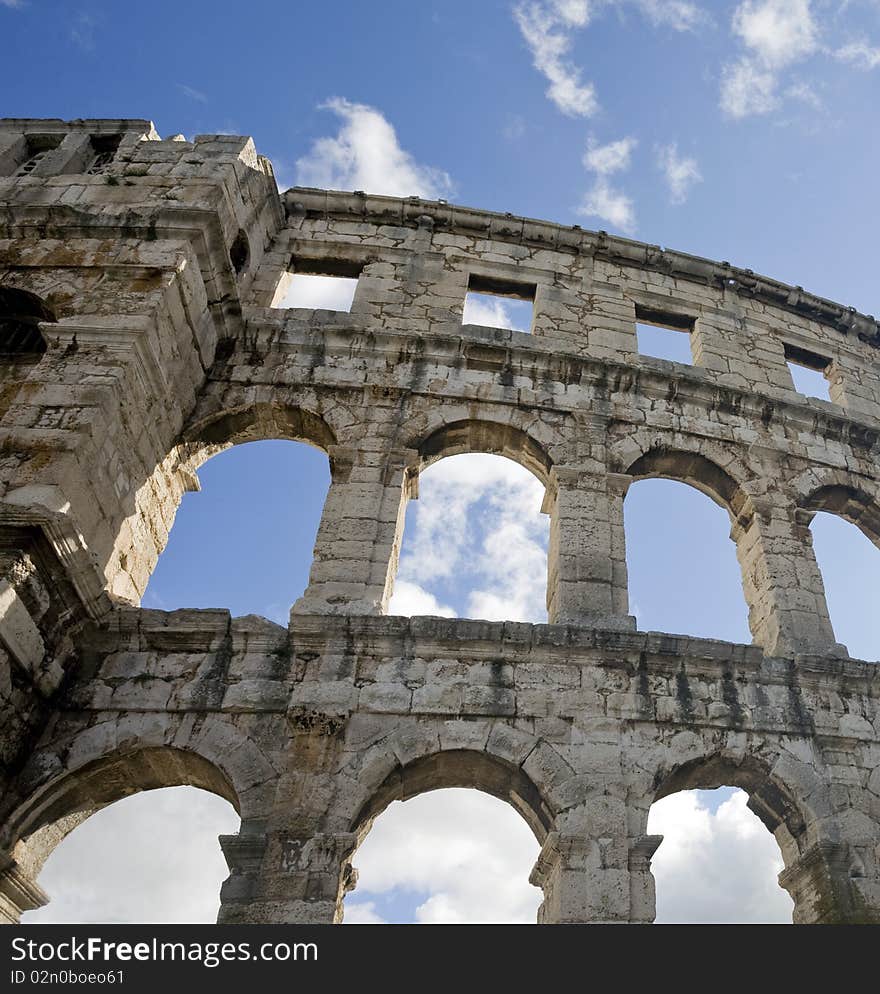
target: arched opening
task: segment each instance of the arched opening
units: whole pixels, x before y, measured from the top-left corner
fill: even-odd
[[[647,832],[664,837],[651,862],[656,889],[656,922],[660,924],[791,924],[793,904],[791,897],[779,885],[777,878],[784,865],[780,848],[773,836],[749,808],[747,793],[741,789],[725,786],[710,790],[684,789],[660,799],[650,809]]]
[[[25,359],[36,359],[46,351],[46,342],[39,327],[41,322],[55,322],[55,316],[45,303],[34,294],[21,290],[8,287],[0,287],[0,361],[7,362]]]
[[[731,519],[716,490],[703,483],[699,488],[692,478],[686,484],[677,480],[652,478],[637,481],[630,486],[623,504],[631,613],[635,615],[639,628],[744,643],[752,641],[735,544],[730,539]],[[722,492],[730,490],[723,479],[717,483]],[[735,492],[728,493],[729,499],[735,500]]]
[[[239,275],[245,271],[250,259],[250,251],[249,242],[246,234],[243,230],[239,230],[229,249],[230,261],[236,274]]]
[[[151,577],[143,599],[143,606],[167,610],[185,607],[228,607],[234,615],[258,614],[286,626],[290,607],[307,585],[317,531],[330,480],[327,453],[304,442],[283,440],[247,441],[270,426],[247,419],[237,426],[227,420],[207,425],[200,434],[200,454],[217,453],[198,469],[200,491],[184,495],[167,545]],[[292,426],[291,433],[305,438],[308,426]],[[243,442],[226,449],[230,440]]]
[[[218,915],[220,886],[230,873],[218,842],[219,835],[237,832],[240,818],[228,799],[195,787],[177,786],[143,791],[103,807],[72,830],[49,855],[36,881],[51,898],[47,906],[22,915],[22,924],[111,924],[213,923]]]
[[[837,641],[846,645],[851,656],[872,661],[880,659],[880,622],[876,610],[876,592],[880,587],[880,509],[843,488],[828,488],[816,494],[811,504],[818,509],[810,525],[816,559],[821,570],[829,614]]]
[[[449,788],[425,792],[405,802],[395,801],[379,815],[352,861],[358,872],[358,886],[346,899],[344,924],[534,923],[542,897],[541,890],[528,882],[529,874],[537,858],[540,845],[521,817],[507,803],[475,789]]]
[[[162,746],[145,746],[114,750],[44,782],[9,812],[0,831],[0,847],[10,852],[27,880],[36,880],[50,896],[50,904],[22,920],[29,922],[129,921],[134,922],[186,921],[188,915],[198,915],[200,920],[213,920],[219,905],[219,885],[229,872],[218,862],[218,835],[237,827],[239,800],[228,771],[191,749]],[[68,756],[85,751],[98,740],[86,732],[61,755]],[[55,765],[49,755],[43,755],[36,767],[49,770]],[[194,888],[189,898],[177,885]],[[237,757],[228,756],[221,762],[235,764]]]
[[[345,902],[346,921],[358,923],[399,922],[534,922],[543,895],[527,881],[553,821],[553,815],[536,786],[517,765],[485,753],[468,750],[450,750],[422,757],[390,773],[354,820],[352,829],[362,842],[352,861],[359,874],[357,886]]]
[[[715,753],[674,766],[659,782],[648,820],[648,833],[665,835],[651,863],[657,887],[657,920],[738,922],[791,921],[793,902],[779,886],[777,876],[783,867],[796,863],[806,831],[806,813],[786,785],[769,772],[772,764],[749,755]],[[762,824],[756,826],[751,814]]]
[[[419,498],[407,506],[399,568],[389,613],[407,615],[432,615],[541,623],[546,621],[547,550],[550,520],[540,512],[546,487],[535,475],[541,464],[530,453],[526,466],[506,455],[456,450],[456,443],[464,444],[465,439],[447,436],[448,448],[431,439],[422,454],[426,467],[419,476]]]

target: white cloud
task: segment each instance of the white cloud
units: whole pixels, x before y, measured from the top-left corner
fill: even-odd
[[[52,899],[46,907],[22,916],[25,924],[151,923],[214,923],[218,911],[220,884],[230,873],[217,841],[220,834],[236,834],[240,822],[230,803],[215,795],[190,787],[175,787],[141,792],[102,809],[76,828],[50,855],[38,880]]]
[[[204,103],[208,102],[208,97],[204,92],[185,84],[177,83],[177,88],[186,96],[198,102]],[[225,133],[234,133],[230,131]]]
[[[694,30],[706,18],[699,6],[689,0],[522,0],[513,9],[514,19],[531,53],[534,66],[549,83],[546,96],[562,113],[572,117],[590,117],[600,109],[594,83],[582,79],[582,69],[569,59],[575,32],[589,26],[594,15],[606,9],[633,5],[656,26],[667,26],[679,31]]]
[[[688,791],[672,795],[654,804],[649,815],[648,830],[649,834],[662,834],[664,838],[652,862],[657,894],[657,921],[667,923],[782,923],[791,921],[792,901],[775,879],[783,867],[781,854],[773,836],[747,807],[747,794],[737,790],[713,812],[705,804],[702,792]]]
[[[636,0],[636,4],[647,18],[656,25],[665,25],[679,31],[689,31],[695,29],[706,20],[705,14],[698,5],[687,0]]]
[[[604,178],[600,177],[586,195],[578,213],[584,216],[601,218],[628,235],[636,231],[636,218],[633,200],[622,191],[612,187]]]
[[[13,9],[25,7],[24,0],[23,0],[0,0],[0,5]]]
[[[547,96],[563,114],[575,117],[589,117],[599,109],[593,83],[582,83],[580,69],[565,58],[571,49],[571,30],[585,27],[590,21],[591,5],[583,0],[553,0],[544,3],[532,2],[518,4],[514,9],[514,19],[531,52],[534,66],[548,81]]]
[[[732,117],[736,118],[769,113],[779,105],[777,90],[777,79],[774,73],[754,60],[744,57],[734,64],[726,66],[722,71],[721,94],[721,109]]]
[[[781,70],[814,54],[819,49],[818,28],[811,11],[810,0],[744,0],[735,10],[732,21],[732,30],[748,51],[735,62],[724,67],[721,80],[721,107],[724,112],[735,118],[768,113],[779,106],[778,77]]]
[[[503,457],[473,453],[444,458],[421,475],[419,501],[411,506],[415,515],[405,531],[398,580],[432,596],[436,604],[443,607],[445,589],[454,588],[467,616],[487,619],[542,622],[546,620],[546,551],[550,520],[539,512],[545,489],[533,475],[513,461]],[[398,614],[399,602],[392,600],[392,610]]]
[[[880,47],[872,46],[865,38],[845,45],[833,51],[834,58],[863,70],[872,70],[880,66]]]
[[[685,202],[691,188],[694,184],[703,181],[696,158],[683,156],[679,153],[677,144],[673,142],[658,149],[657,156],[657,163],[662,172],[670,194],[670,199],[673,204],[679,205]]]
[[[627,234],[633,234],[636,228],[636,218],[633,200],[624,192],[613,187],[607,177],[629,168],[632,153],[638,142],[631,136],[603,145],[598,145],[594,139],[590,139],[583,161],[585,168],[596,174],[594,184],[587,192],[576,213],[589,217],[598,217]]]
[[[410,581],[397,579],[389,606],[388,613],[393,615],[410,616],[425,615],[423,616],[457,617],[456,612],[451,608],[440,603],[435,596],[416,583]]]
[[[634,137],[627,137],[601,146],[591,139],[583,160],[584,166],[591,171],[603,176],[627,169],[630,164],[631,155],[638,142]]]
[[[528,333],[530,329],[530,322],[533,306],[530,301],[509,301],[493,295],[469,292],[466,296],[463,312],[462,323],[479,325],[487,327],[518,330]]]
[[[440,169],[420,164],[400,146],[395,129],[376,108],[334,97],[321,106],[331,111],[341,120],[340,129],[334,137],[324,137],[315,141],[307,155],[296,161],[296,175],[298,185],[360,191],[395,196],[418,196],[429,199],[445,197],[453,190],[450,176]]]
[[[735,34],[769,67],[781,68],[802,59],[816,51],[818,44],[818,30],[810,8],[810,0],[745,0],[734,12],[732,27]]]
[[[786,90],[785,95],[792,99],[798,100],[817,111],[822,109],[822,100],[811,85],[803,81],[799,81],[789,86]]]
[[[300,308],[348,311],[351,306],[357,283],[357,279],[306,274],[288,274],[280,281],[272,306],[279,308]]]
[[[419,923],[534,923],[542,892],[527,882],[539,851],[538,842],[520,815],[505,802],[475,790],[447,789],[426,793],[405,802],[394,802],[377,820],[352,861],[360,873],[357,888],[345,901],[345,922],[380,919],[375,895],[406,891],[418,905],[414,916]]]
[[[346,902],[345,907],[344,924],[367,924],[371,925],[384,924],[388,923],[376,910],[374,901],[359,902],[353,899]]]

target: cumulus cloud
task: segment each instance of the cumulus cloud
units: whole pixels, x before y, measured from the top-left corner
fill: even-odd
[[[389,613],[394,615],[411,616],[418,616],[457,617],[454,609],[440,603],[436,597],[418,584],[411,581],[397,579],[389,606]]]
[[[818,46],[818,30],[810,8],[810,0],[746,0],[735,9],[732,25],[733,32],[740,37],[744,44],[769,67],[784,67],[815,52]]]
[[[583,161],[586,168],[600,175],[606,175],[627,169],[630,164],[631,155],[638,142],[634,137],[627,137],[604,145],[598,145],[592,138],[589,143]]]
[[[629,167],[632,153],[637,144],[636,138],[627,137],[604,145],[599,145],[591,139],[583,160],[586,168],[595,174],[594,184],[587,192],[577,212],[583,216],[598,217],[627,234],[635,233],[636,218],[633,200],[624,192],[611,184],[608,177]]]
[[[530,301],[511,301],[486,294],[468,293],[465,300],[462,320],[464,324],[473,324],[489,327],[505,328],[526,332],[530,332],[530,321],[533,307]]]
[[[240,820],[229,802],[213,794],[190,787],[174,787],[134,794],[96,813],[78,827],[57,847],[45,864],[38,881],[52,899],[46,907],[22,916],[25,924],[156,923],[214,923],[218,912],[220,884],[230,874],[218,842],[218,834],[236,834]]]
[[[509,459],[485,454],[462,454],[443,459],[421,475],[419,501],[410,505],[394,599],[390,608],[394,614],[443,613],[438,610],[422,610],[426,606],[454,610],[446,605],[454,598],[461,606],[459,613],[476,619],[544,622],[546,618],[546,552],[550,521],[539,512],[545,489],[533,475]],[[396,597],[401,584],[404,591],[402,599]],[[432,601],[421,598],[427,592]]]
[[[622,191],[613,187],[601,177],[587,193],[577,213],[586,216],[597,216],[627,234],[633,234],[636,229],[636,218],[633,199]]]
[[[880,47],[873,46],[865,39],[860,39],[840,47],[832,52],[836,59],[860,69],[867,71],[872,70],[880,66]]]
[[[648,832],[665,836],[652,862],[657,894],[657,922],[669,923],[791,923],[792,901],[775,879],[783,867],[781,854],[773,836],[747,807],[747,794],[736,790],[713,812],[703,792],[689,791],[672,795],[654,804],[649,815]]]
[[[358,887],[345,902],[346,923],[377,923],[394,917],[425,923],[494,922],[533,922],[542,895],[526,883],[539,846],[521,819],[506,804],[474,790],[432,791],[404,803],[395,802],[378,819],[353,860],[359,871]],[[714,793],[691,791],[670,796],[652,806],[647,830],[665,837],[652,862],[657,888],[659,923],[790,923],[793,903],[775,879],[782,868],[781,854],[771,834],[747,808],[747,796],[741,791],[728,792],[722,803]],[[390,898],[396,909],[390,914],[383,909]]]
[[[564,115],[575,117],[589,117],[599,109],[593,83],[583,83],[581,70],[567,58],[572,42],[572,32],[588,25],[591,15],[591,5],[585,0],[550,0],[550,2],[519,3],[514,9],[514,19],[531,53],[534,67],[546,78],[549,84],[546,95]]]
[[[429,199],[437,199],[448,195],[453,189],[452,180],[445,171],[418,163],[411,154],[402,148],[393,125],[375,108],[336,96],[320,106],[339,117],[340,125],[337,135],[316,140],[307,154],[296,161],[296,180],[299,185],[348,190],[361,190],[369,193],[396,196],[418,196]]]
[[[727,66],[722,70],[721,105],[723,111],[733,118],[743,118],[748,116],[765,114],[775,109],[779,104],[776,75],[752,59],[744,58],[733,64]]]
[[[779,105],[778,80],[781,71],[815,53],[819,47],[819,31],[808,0],[745,0],[734,10],[731,29],[748,51],[722,71],[721,90],[721,108],[730,116],[736,118],[768,113]]]
[[[377,820],[353,859],[359,874],[357,889],[345,900],[345,923],[383,921],[381,896],[402,894],[415,909],[415,921],[425,924],[454,923],[534,923],[542,892],[527,882],[539,851],[538,842],[520,815],[509,804],[476,790],[446,789],[423,794],[405,802],[394,802]]]
[[[673,143],[662,146],[657,150],[657,164],[662,172],[669,191],[671,202],[676,205],[683,204],[686,200],[693,184],[703,181],[696,159],[679,154],[677,143]]]

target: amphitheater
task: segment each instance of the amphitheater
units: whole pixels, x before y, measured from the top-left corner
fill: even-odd
[[[388,803],[440,787],[477,787],[511,803],[542,845],[531,881],[542,888],[541,923],[651,922],[656,910],[650,860],[662,839],[645,829],[651,803],[681,789],[738,786],[778,843],[786,865],[780,876],[798,923],[880,922],[880,667],[850,658],[833,633],[808,525],[818,510],[842,515],[880,546],[880,325],[871,317],[744,269],[597,232],[429,201],[299,188],[279,195],[271,165],[248,138],[216,135],[161,140],[147,120],[0,121],[0,707],[0,919],[10,922],[48,900],[36,882],[41,865],[62,838],[96,810],[138,790],[189,784],[223,795],[241,814],[240,834],[220,838],[231,875],[222,886],[220,923],[339,922],[357,846]],[[197,467],[225,447],[259,438],[304,440],[329,454],[332,475],[306,592],[292,607],[289,628],[222,609],[161,612],[138,607],[185,491],[198,488]],[[550,535],[546,625],[387,615],[406,505],[418,496],[419,472],[443,457],[464,452],[500,453],[524,466],[543,483]],[[628,606],[622,503],[631,482],[659,476],[692,484],[729,512],[754,643],[743,645],[637,630]],[[358,278],[351,312],[276,307],[291,272]],[[534,311],[530,334],[461,323],[468,290],[528,300]],[[639,355],[637,321],[689,333],[693,366]],[[791,359],[826,374],[830,403],[797,394],[787,365]]]

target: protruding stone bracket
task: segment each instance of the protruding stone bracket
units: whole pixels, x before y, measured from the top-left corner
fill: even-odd
[[[49,902],[49,898],[43,889],[24,875],[13,857],[7,852],[0,850],[0,924],[18,924],[23,913],[40,908]]]
[[[790,893],[795,905],[794,920],[795,924],[841,924],[880,923],[880,908],[868,908],[858,897],[854,889],[850,849],[847,843],[819,841],[801,854],[798,860],[780,873],[778,879],[781,886]]]
[[[0,520],[5,524],[40,528],[61,562],[74,589],[79,597],[88,616],[94,620],[101,620],[112,608],[112,603],[103,586],[103,579],[81,533],[70,515],[71,505],[63,491],[57,486],[31,484],[7,493],[0,503]]]

